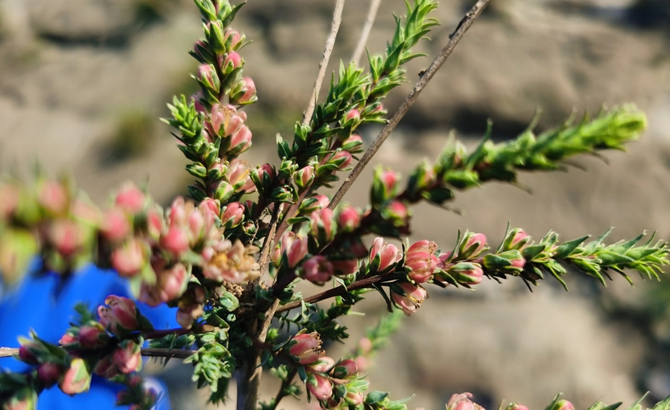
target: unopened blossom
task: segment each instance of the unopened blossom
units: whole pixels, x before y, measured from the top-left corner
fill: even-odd
[[[239,32],[231,28],[227,28],[224,33],[224,41],[226,45],[226,49],[235,50],[242,45],[243,40],[243,36],[241,36]]]
[[[3,410],[35,410],[37,407],[37,391],[31,386],[27,386],[11,392],[11,396],[3,400],[2,407]]]
[[[428,296],[426,290],[420,286],[411,284],[412,283],[404,282],[397,285],[398,288],[392,288],[391,296],[396,305],[407,315],[411,315],[413,313],[419,308],[421,304]]]
[[[20,339],[21,343],[18,353],[18,358],[25,363],[35,365],[40,362],[40,357],[48,353],[48,351],[44,345],[38,341],[25,339]]]
[[[437,249],[437,245],[433,242],[424,240],[412,244],[406,252],[405,267],[410,269],[408,276],[417,283],[424,283],[431,278],[437,266],[438,259],[434,254]]]
[[[352,232],[359,227],[361,221],[361,217],[359,211],[354,207],[349,205],[345,205],[339,210],[337,218],[338,220],[338,227],[340,231],[345,232]]]
[[[480,283],[483,279],[484,273],[480,265],[476,263],[464,262],[460,262],[448,268],[448,273],[459,283],[465,285],[475,285]]]
[[[503,244],[503,248],[507,250],[522,250],[531,239],[527,233],[521,229],[515,228],[508,233],[508,235]]]
[[[346,402],[350,404],[350,405],[357,406],[361,405],[364,401],[365,397],[362,392],[356,392],[348,391],[344,398]]]
[[[49,229],[49,240],[60,254],[66,257],[72,256],[83,244],[84,240],[84,234],[83,229],[77,222],[70,220],[58,220],[53,222]]]
[[[93,373],[104,378],[108,379],[113,377],[119,374],[119,370],[112,360],[112,354],[109,354],[100,359],[95,365],[93,369]]]
[[[395,245],[384,242],[383,237],[378,237],[373,241],[373,245],[370,250],[369,257],[369,265],[374,271],[382,273],[390,270],[403,256]]]
[[[325,354],[321,348],[322,344],[320,336],[317,332],[312,332],[310,333],[302,333],[295,335],[289,344],[289,353],[301,364],[313,364]]]
[[[271,256],[274,264],[278,267],[284,257],[289,268],[294,268],[304,259],[308,251],[308,241],[307,237],[298,236],[295,232],[289,231],[283,235]]]
[[[106,345],[109,340],[109,336],[102,324],[95,322],[91,322],[80,327],[77,339],[81,346],[86,349],[97,349]]]
[[[217,74],[214,66],[210,64],[201,64],[198,69],[198,79],[202,85],[206,87],[208,91],[214,93],[218,93],[221,85],[220,80]]]
[[[317,372],[326,373],[330,371],[334,367],[336,363],[332,357],[326,356],[322,356],[315,362],[310,364],[307,370],[310,372]]]
[[[46,181],[38,188],[38,201],[44,209],[53,214],[62,214],[67,210],[69,203],[69,196],[67,191],[63,184],[59,183],[60,182],[49,180],[51,181]]]
[[[276,171],[273,165],[266,163],[255,168],[250,170],[250,176],[257,188],[270,188],[276,177]]]
[[[47,362],[39,366],[38,371],[38,377],[47,388],[52,386],[57,383],[57,382],[64,370],[62,367],[54,363]]]
[[[113,207],[104,213],[100,229],[104,238],[110,241],[120,241],[126,238],[130,234],[132,227],[128,215],[121,208]]]
[[[132,215],[136,214],[144,209],[146,198],[145,194],[135,185],[131,183],[125,183],[116,194],[114,201],[115,205]]]
[[[257,93],[255,84],[253,80],[249,77],[244,77],[240,82],[240,92],[235,95],[234,98],[230,98],[236,103],[242,105],[253,103],[257,100],[256,93]]]
[[[105,306],[98,306],[98,314],[100,318],[100,323],[106,328],[114,334],[118,336],[134,331],[138,328],[138,321],[137,317],[138,313],[134,302],[127,298],[113,295],[109,295],[105,300]]]
[[[320,401],[324,401],[332,397],[333,393],[333,387],[332,383],[328,377],[322,375],[317,373],[309,374],[306,384],[308,389],[310,393]]]
[[[310,215],[310,231],[312,235],[318,242],[322,246],[332,241],[337,233],[337,225],[334,219],[333,210],[329,208],[325,208],[314,212]]]
[[[549,409],[554,410],[574,410],[574,406],[570,401],[563,399],[556,401],[556,403]]]
[[[65,372],[59,383],[59,387],[64,394],[73,395],[88,391],[91,380],[91,374],[87,364],[82,358],[74,358],[71,362],[69,367]]]
[[[159,297],[162,302],[167,302],[175,300],[181,296],[186,290],[190,277],[190,273],[184,264],[178,263],[157,273],[158,279],[158,287]]]
[[[253,247],[245,248],[241,241],[237,240],[233,243],[229,240],[221,240],[216,244],[206,248],[203,252],[204,263],[203,270],[203,275],[208,279],[220,282],[227,281],[235,283],[242,283],[253,279],[259,275],[258,269],[258,265],[253,255],[257,252],[257,248]]]
[[[363,141],[360,135],[356,134],[352,134],[351,136],[342,142],[342,149],[347,151],[353,154],[362,152],[363,150],[362,145],[363,147]]]
[[[333,265],[324,255],[316,255],[306,260],[302,265],[302,271],[303,269],[302,277],[311,282],[317,284],[322,284],[330,280],[334,273]]]
[[[128,374],[140,370],[142,365],[141,350],[141,346],[136,343],[132,340],[124,340],[117,346],[112,355],[112,361],[121,373]]]
[[[529,410],[528,407],[520,403],[511,403],[504,409],[507,410]]]
[[[471,393],[462,393],[460,394],[456,394],[452,395],[446,406],[446,410],[476,410],[475,404],[471,401],[472,395]]]
[[[351,121],[355,123],[356,123],[361,120],[360,119],[360,112],[359,110],[354,108],[350,110],[350,111],[346,113],[344,121],[345,123]]]
[[[243,60],[239,53],[235,52],[230,52],[226,54],[223,65],[224,72],[229,73],[233,70],[242,66],[243,64]]]
[[[250,177],[250,168],[246,162],[236,158],[229,163],[229,171],[227,176],[228,180],[236,192],[241,192],[250,193],[255,191],[255,186],[253,181]]]
[[[231,135],[229,144],[229,148],[227,151],[227,156],[236,156],[246,151],[251,147],[252,143],[252,134],[249,128],[245,125],[241,127]]]
[[[362,337],[358,342],[358,347],[362,353],[367,354],[372,352],[373,348],[373,344],[371,340],[367,337]]]
[[[381,212],[383,217],[391,222],[395,226],[399,228],[406,228],[408,225],[409,216],[410,214],[408,206],[404,202],[397,200],[391,200],[386,203]]]
[[[111,259],[112,266],[118,273],[121,277],[132,277],[138,274],[146,262],[149,251],[141,240],[137,238],[129,238],[123,245],[112,252]]]
[[[226,205],[226,206],[221,215],[221,223],[228,228],[232,228],[238,226],[244,219],[245,206],[238,202],[234,202]]]
[[[169,227],[167,233],[161,237],[161,247],[166,250],[172,253],[178,257],[186,252],[189,248],[189,233],[184,226],[172,225],[174,226]]]
[[[314,166],[309,165],[300,169],[293,174],[293,179],[295,184],[298,188],[301,191],[308,187],[314,179]]]
[[[340,150],[332,155],[329,160],[330,163],[336,165],[339,170],[344,170],[349,166],[353,159],[353,157],[351,153],[345,150]]]
[[[481,233],[472,233],[468,232],[463,239],[460,246],[459,251],[459,258],[468,259],[474,258],[478,256],[488,248],[487,239],[485,235]]]
[[[198,207],[211,213],[218,216],[220,214],[221,210],[221,204],[217,200],[208,197],[201,201]]]
[[[333,370],[333,377],[340,379],[343,379],[352,376],[356,375],[358,372],[358,367],[354,359],[344,359],[335,366]]]

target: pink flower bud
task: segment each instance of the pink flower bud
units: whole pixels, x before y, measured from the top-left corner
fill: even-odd
[[[398,200],[393,200],[388,203],[383,211],[385,217],[393,221],[395,226],[403,226],[407,225],[407,221],[409,216],[409,210],[407,206],[402,202]]]
[[[73,334],[69,332],[68,332],[62,336],[59,341],[60,346],[72,345],[76,343],[79,343],[78,338],[78,336]]]
[[[223,69],[225,73],[230,73],[235,69],[241,67],[243,64],[243,60],[239,53],[233,51],[226,54],[226,56],[223,65]]]
[[[41,343],[35,341],[27,340],[21,343],[21,347],[19,349],[18,356],[20,360],[28,364],[34,365],[39,364],[38,353],[45,350]]]
[[[365,337],[363,337],[359,340],[358,345],[359,350],[365,354],[372,352],[373,346],[372,342],[369,338]]]
[[[314,168],[311,166],[307,166],[295,172],[293,176],[294,181],[300,192],[304,189],[311,184],[314,179]]]
[[[410,269],[409,278],[418,283],[425,283],[430,279],[437,266],[438,259],[434,254],[438,246],[433,242],[422,240],[411,245],[406,254],[405,266]]]
[[[144,209],[146,198],[144,193],[132,183],[125,183],[116,195],[115,200],[115,204],[128,213],[132,215],[136,214]]]
[[[297,334],[289,344],[289,353],[301,364],[311,364],[323,357],[323,352],[321,349],[321,344],[320,335],[316,332],[312,332],[310,333],[303,333]]]
[[[308,378],[306,384],[308,389],[310,393],[320,401],[324,401],[332,397],[333,393],[332,388],[333,390],[332,382],[326,377],[319,374],[311,374]]]
[[[56,364],[52,363],[43,363],[38,369],[38,377],[44,384],[48,388],[56,384],[61,375],[63,371],[61,367]]]
[[[65,373],[59,383],[59,387],[64,394],[73,395],[88,391],[91,380],[91,375],[88,366],[84,360],[80,358],[75,358],[71,361],[69,369]]]
[[[206,109],[202,102],[204,100],[204,96],[202,92],[203,91],[198,91],[189,98],[193,101],[194,107],[196,111],[200,113],[204,113]]]
[[[199,208],[207,211],[212,213],[217,216],[219,216],[221,207],[219,202],[217,200],[210,198],[206,198],[199,204]]]
[[[221,221],[224,226],[232,228],[237,226],[243,221],[244,217],[245,207],[238,202],[234,202],[227,205],[221,216]]]
[[[229,172],[227,176],[228,180],[236,192],[241,192],[250,193],[255,190],[255,186],[250,177],[250,170],[248,165],[246,162],[239,159],[233,159],[229,165]]]
[[[373,245],[370,250],[369,259],[369,264],[374,271],[379,272],[385,272],[391,269],[402,257],[402,255],[394,244],[385,243],[382,237],[378,237],[373,241]]]
[[[509,260],[511,263],[511,267],[520,270],[522,270],[525,265],[526,261],[524,258],[520,257]]]
[[[471,393],[462,393],[460,394],[456,394],[452,395],[446,406],[446,410],[475,410],[475,404],[471,401],[472,395]]]
[[[325,208],[318,211],[313,212],[310,217],[310,230],[312,234],[317,240],[320,246],[323,246],[332,241],[337,233],[337,225],[334,221],[333,211],[329,208]]]
[[[380,179],[386,191],[390,193],[394,193],[396,191],[397,185],[400,179],[399,174],[391,170],[383,170],[380,176]]]
[[[487,239],[485,235],[480,233],[466,233],[465,237],[461,243],[459,251],[459,258],[471,259],[476,257],[486,250],[488,248],[487,243]]]
[[[341,379],[352,376],[357,374],[358,370],[357,364],[356,364],[355,360],[351,359],[346,359],[339,362],[335,367],[333,371],[333,376],[336,378]]]
[[[121,373],[127,374],[140,370],[142,363],[141,352],[141,348],[138,344],[131,340],[123,340],[118,346],[112,354],[112,361],[117,367]]]
[[[556,402],[551,408],[551,410],[574,410],[574,406],[570,401],[563,399],[561,399]]]
[[[370,363],[367,357],[361,355],[354,358],[355,361],[360,372],[365,372],[369,369]]]
[[[410,315],[416,311],[427,297],[427,292],[420,286],[415,286],[410,283],[404,282],[397,285],[397,288],[392,288],[391,296],[396,305],[407,315]]]
[[[482,280],[484,274],[479,264],[466,262],[460,262],[448,268],[448,273],[459,283],[465,285],[474,285],[479,284]]]
[[[256,99],[256,95],[257,91],[254,81],[249,77],[244,77],[245,89],[246,90],[242,97],[237,100],[241,104],[252,102]]]
[[[88,349],[97,349],[106,345],[109,340],[109,336],[102,325],[96,322],[94,324],[86,325],[80,327],[77,339],[83,348]]]
[[[38,195],[38,200],[41,206],[52,214],[61,214],[65,212],[68,206],[68,194],[65,188],[62,184],[55,181],[47,181],[39,188]]]
[[[121,277],[132,277],[138,274],[146,262],[146,257],[148,252],[143,245],[141,241],[135,238],[131,238],[121,247],[113,251],[111,257],[111,262],[112,266],[118,273]]]
[[[354,134],[342,142],[342,149],[347,151],[353,154],[362,152],[363,150],[362,145],[363,147],[363,141],[360,135]]]
[[[287,259],[289,269],[290,268],[294,268],[304,259],[308,251],[308,241],[307,237],[298,237],[294,232],[287,232],[282,238],[281,242],[280,255],[284,254]]]
[[[356,123],[361,120],[360,119],[360,113],[358,109],[351,109],[345,116],[345,123],[351,121],[355,123]]]
[[[138,325],[137,310],[134,302],[128,298],[111,295],[105,299],[106,306],[98,306],[98,314],[100,318],[100,323],[115,335],[120,336],[137,329]]]
[[[346,402],[350,404],[351,405],[356,406],[361,405],[364,401],[365,397],[364,396],[361,392],[352,392],[348,391],[345,397]]]
[[[111,354],[104,357],[97,362],[94,368],[93,372],[97,375],[108,379],[118,375],[119,371],[117,367],[112,360],[112,356]]]
[[[527,233],[522,230],[517,228],[511,231],[508,237],[509,243],[506,243],[505,249],[511,249],[522,250],[531,239]]]
[[[213,65],[209,64],[203,64],[199,66],[198,73],[198,79],[210,92],[214,93],[218,93],[220,88],[220,80]]]
[[[131,225],[127,214],[119,208],[115,207],[107,211],[104,216],[101,228],[101,232],[104,237],[109,240],[115,242],[125,239],[131,233]]]
[[[190,275],[190,274],[186,267],[182,263],[177,263],[169,269],[161,271],[159,275],[160,291],[160,299],[165,302],[169,302],[177,299],[186,291]]]
[[[237,31],[233,29],[227,28],[224,34],[224,41],[226,44],[226,48],[234,50],[240,45],[243,39]]]
[[[331,357],[327,356],[323,356],[313,363],[309,365],[308,371],[313,372],[317,372],[326,373],[330,371],[335,365],[335,360]]]
[[[231,136],[230,143],[230,147],[227,152],[228,156],[238,155],[246,151],[251,147],[252,143],[252,134],[249,128],[245,124],[235,131]]]
[[[171,226],[166,234],[162,237],[160,241],[161,247],[170,252],[178,256],[186,252],[189,248],[189,236],[187,232],[182,228],[178,226]]]
[[[49,238],[59,253],[66,257],[72,256],[79,248],[82,244],[83,240],[83,234],[81,228],[76,222],[69,220],[56,220],[51,226],[49,232]]]
[[[528,407],[522,404],[518,403],[512,403],[508,405],[505,410],[529,410]]]
[[[337,166],[339,170],[343,170],[347,168],[352,161],[353,157],[351,153],[347,151],[343,150],[332,155],[329,161]]]
[[[324,255],[316,255],[305,261],[302,266],[303,270],[303,277],[310,282],[321,285],[332,278],[334,269],[332,264]]]

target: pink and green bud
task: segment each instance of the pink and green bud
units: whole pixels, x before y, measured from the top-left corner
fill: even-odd
[[[160,299],[165,302],[173,301],[179,298],[186,291],[190,277],[190,272],[183,263],[177,263],[170,268],[163,270],[159,273],[160,293]]]
[[[84,237],[84,233],[79,225],[75,222],[71,220],[56,220],[51,226],[49,230],[49,239],[59,253],[65,257],[70,257],[83,245]]]
[[[386,202],[387,200],[394,199],[396,195],[399,179],[399,174],[393,171],[379,167],[375,169],[371,191],[371,202],[376,205]]]
[[[43,208],[52,214],[61,215],[67,211],[69,203],[69,196],[67,190],[61,183],[54,181],[46,181],[39,187],[38,194],[38,201]]]
[[[324,246],[333,240],[337,232],[337,225],[334,219],[333,211],[329,208],[325,208],[318,211],[313,212],[310,217],[310,232],[317,241],[320,246]]]
[[[132,227],[128,215],[120,208],[115,207],[110,209],[104,214],[101,226],[101,234],[106,239],[113,242],[119,242],[126,238],[130,234]]]
[[[354,124],[358,124],[358,122],[360,122],[361,115],[359,110],[354,108],[349,111],[345,116],[344,122],[345,124],[349,123]]]
[[[251,147],[252,143],[252,134],[249,128],[245,124],[232,134],[230,138],[230,146],[226,153],[230,157],[239,155],[247,150]]]
[[[510,231],[507,236],[503,242],[503,250],[523,250],[531,239],[529,235],[521,229],[515,228]]]
[[[391,287],[391,296],[393,301],[396,305],[399,308],[407,315],[413,314],[421,305],[421,303],[428,297],[426,290],[420,286],[416,286],[408,282],[404,282]]]
[[[475,410],[476,408],[475,403],[471,401],[472,395],[471,393],[462,393],[460,394],[456,394],[452,395],[446,406],[446,410]]]
[[[251,179],[256,186],[258,190],[265,189],[269,189],[274,181],[276,177],[276,172],[274,166],[268,163],[267,163],[252,169],[250,175]]]
[[[213,194],[214,199],[218,200],[222,203],[226,203],[232,196],[235,192],[233,186],[229,183],[225,181],[219,181],[214,184],[213,190],[214,188],[214,196]]]
[[[349,166],[352,161],[353,157],[351,153],[345,150],[340,150],[331,156],[328,162],[336,166],[340,170],[344,170]]]
[[[545,409],[548,410],[574,410],[574,406],[570,401],[556,397],[552,403]]]
[[[147,261],[149,251],[145,247],[141,240],[134,238],[129,238],[123,245],[112,252],[111,259],[112,266],[118,273],[121,277],[132,277],[138,274]]]
[[[254,183],[250,176],[250,169],[247,163],[239,159],[233,159],[229,165],[229,172],[227,176],[228,180],[232,185],[236,192],[252,193],[255,189]]]
[[[100,323],[107,329],[115,335],[121,336],[138,329],[138,313],[134,302],[128,298],[111,295],[105,299],[106,306],[98,306],[98,314],[100,318]]]
[[[480,265],[475,263],[463,262],[459,262],[449,268],[447,271],[453,279],[460,284],[468,286],[478,284],[482,281],[484,274]]]
[[[39,364],[41,362],[41,358],[46,357],[49,353],[47,348],[39,341],[20,338],[19,340],[21,345],[18,352],[18,359],[28,364],[35,365]]]
[[[299,192],[303,191],[311,184],[314,179],[314,170],[313,166],[307,166],[299,170],[294,173],[293,178],[295,184],[298,188]]]
[[[238,202],[234,202],[227,205],[224,210],[221,216],[221,221],[223,226],[227,228],[233,228],[239,225],[243,221],[244,217],[245,207]]]
[[[330,201],[328,197],[322,194],[318,194],[304,200],[300,205],[299,210],[300,214],[310,214],[314,212],[325,208],[329,205]]]
[[[138,187],[131,183],[125,183],[117,193],[115,199],[115,204],[129,214],[134,215],[143,210],[146,202],[146,196]]]
[[[302,277],[310,282],[321,285],[330,280],[335,272],[332,264],[324,255],[316,255],[306,260],[302,266]]]
[[[324,352],[321,348],[322,344],[320,336],[317,332],[313,332],[309,333],[300,333],[295,336],[289,344],[289,352],[294,358],[297,361],[301,364],[305,365],[314,363],[324,356]]]
[[[243,66],[244,62],[241,56],[236,52],[233,51],[226,54],[223,64],[223,74],[230,74],[234,70]]]
[[[459,258],[466,259],[471,259],[475,258],[488,249],[487,240],[486,236],[481,233],[476,233],[466,232],[464,237],[459,248]]]
[[[332,397],[333,393],[333,387],[332,383],[328,377],[321,375],[317,373],[312,373],[314,374],[309,374],[306,384],[309,391],[317,400],[322,401],[328,400]]]
[[[2,410],[35,410],[37,407],[37,393],[30,385],[25,387],[21,388],[8,398],[6,402],[3,400],[2,406]]]
[[[131,340],[123,340],[114,351],[112,355],[112,361],[121,373],[128,374],[140,370],[142,365],[141,350],[141,346]]]
[[[350,135],[350,137],[343,141],[341,148],[346,151],[351,152],[349,153],[353,154],[359,153],[363,151],[363,140],[361,136],[357,134]]]
[[[244,77],[240,81],[231,94],[230,99],[232,104],[241,105],[245,105],[253,103],[257,101],[257,93],[255,84],[253,80],[249,77]]]
[[[526,261],[518,250],[512,250],[494,254],[488,254],[483,257],[483,264],[487,269],[516,272],[521,272],[525,265]]]
[[[346,359],[341,361],[334,367],[333,372],[333,377],[339,379],[343,379],[352,376],[356,375],[358,372],[358,368],[355,360],[351,359]]]
[[[308,237],[299,237],[293,232],[289,231],[282,236],[280,243],[272,254],[272,259],[275,265],[279,267],[282,258],[286,258],[286,262],[289,268],[294,268],[304,259],[308,251]]]
[[[408,276],[417,283],[425,283],[431,278],[437,266],[438,259],[434,254],[438,246],[433,242],[422,240],[410,246],[406,253],[405,267],[410,269]]]
[[[361,218],[359,211],[354,207],[349,205],[345,205],[339,210],[337,218],[338,222],[338,229],[343,232],[352,232],[360,226]]]
[[[244,40],[244,36],[241,36],[240,33],[233,29],[229,28],[225,30],[224,36],[224,40],[226,49],[233,50],[237,50],[242,44]]]
[[[364,402],[365,398],[362,392],[358,392],[348,391],[344,398],[347,403],[354,406],[358,406],[362,404]]]
[[[370,250],[369,257],[369,264],[372,272],[385,273],[391,270],[402,257],[402,255],[394,244],[385,243],[382,237],[378,237],[373,241],[373,245]]]
[[[87,349],[97,349],[107,345],[110,338],[103,325],[97,322],[91,322],[90,324],[84,325],[79,328],[79,333],[77,337],[81,347]]]
[[[219,216],[221,209],[220,203],[216,200],[211,198],[206,198],[199,204],[198,208],[207,211],[205,212],[210,212],[215,215]]]
[[[93,373],[104,378],[108,379],[113,377],[119,374],[119,370],[112,360],[112,356],[113,355],[109,354],[98,361],[93,369]]]
[[[160,243],[162,248],[178,257],[186,252],[190,247],[189,242],[189,234],[186,229],[180,226],[173,225],[168,230],[166,234],[161,238]]]
[[[40,365],[38,369],[38,376],[44,385],[48,388],[56,384],[62,373],[64,369],[60,366],[54,363],[45,363]]]
[[[315,362],[309,365],[308,372],[314,372],[327,373],[331,371],[335,365],[335,361],[332,357],[326,356],[322,356]]]
[[[65,373],[59,383],[59,387],[64,394],[73,395],[85,392],[89,390],[91,379],[91,374],[87,364],[82,358],[75,358],[71,361],[69,369]]]
[[[204,88],[208,91],[213,94],[218,94],[221,86],[220,80],[217,74],[214,66],[210,64],[203,64],[199,66],[198,73],[198,80]]]

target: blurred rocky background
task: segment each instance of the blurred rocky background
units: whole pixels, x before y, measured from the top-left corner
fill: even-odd
[[[452,206],[464,215],[427,206],[415,209],[414,237],[436,239],[445,249],[453,244],[458,228],[485,232],[494,242],[501,239],[508,222],[540,238],[551,228],[568,238],[600,233],[615,225],[611,240],[632,237],[646,229],[670,239],[670,2],[663,0],[494,0],[375,160],[406,171],[424,156],[435,157],[452,129],[471,146],[482,133],[489,118],[494,121],[494,139],[512,138],[527,126],[538,109],[542,110],[538,131],[560,124],[573,112],[578,116],[608,106],[633,103],[648,113],[650,126],[642,141],[631,145],[628,154],[605,153],[608,164],[598,158],[579,158],[568,173],[522,175],[519,187],[496,184],[460,194]],[[198,15],[189,0],[0,0],[0,170],[28,174],[37,166],[53,174],[69,171],[98,204],[107,200],[107,191],[128,179],[147,184],[149,192],[166,204],[174,194],[184,193],[189,179],[169,131],[157,118],[166,115],[165,102],[175,93],[191,94],[196,89],[189,77],[197,65],[185,54],[200,34]],[[405,320],[405,328],[394,336],[388,349],[380,354],[370,374],[374,389],[391,390],[396,398],[412,396],[409,407],[440,408],[453,392],[471,390],[482,404],[495,409],[503,398],[541,409],[560,390],[580,408],[599,400],[631,402],[650,389],[650,401],[670,393],[670,311],[670,286],[637,282],[633,289],[619,277],[605,289],[593,280],[569,277],[570,294],[549,280],[531,293],[521,283],[484,283],[475,291],[434,291],[419,313]],[[245,70],[256,82],[261,103],[247,109],[256,145],[245,158],[251,163],[275,159],[274,134],[287,136],[307,103],[330,22],[333,0],[249,0],[234,24],[254,42],[244,49]],[[349,0],[332,63],[348,59],[357,41],[369,0]],[[192,391],[188,367],[171,363],[163,377],[172,387],[171,398],[176,409],[205,408],[205,395]],[[436,55],[472,0],[443,0],[437,15],[442,24],[421,47],[430,56]],[[405,8],[401,0],[384,0],[369,43],[370,52],[380,52],[393,31],[392,11],[402,14]],[[380,303],[370,302],[359,307],[367,316],[348,319],[354,339],[385,312]],[[409,85],[394,93],[387,105],[392,112],[430,59],[418,59],[408,68]],[[349,201],[365,205],[370,171],[350,190]],[[365,138],[373,138],[378,128],[364,129]],[[285,403],[290,408],[302,408],[304,403]]]

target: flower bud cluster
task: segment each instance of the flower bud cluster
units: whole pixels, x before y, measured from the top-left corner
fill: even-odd
[[[116,406],[129,406],[129,410],[148,410],[153,409],[158,400],[158,395],[155,389],[146,386],[141,376],[135,374],[127,377],[124,383],[126,385],[127,389],[118,392],[116,398]]]

